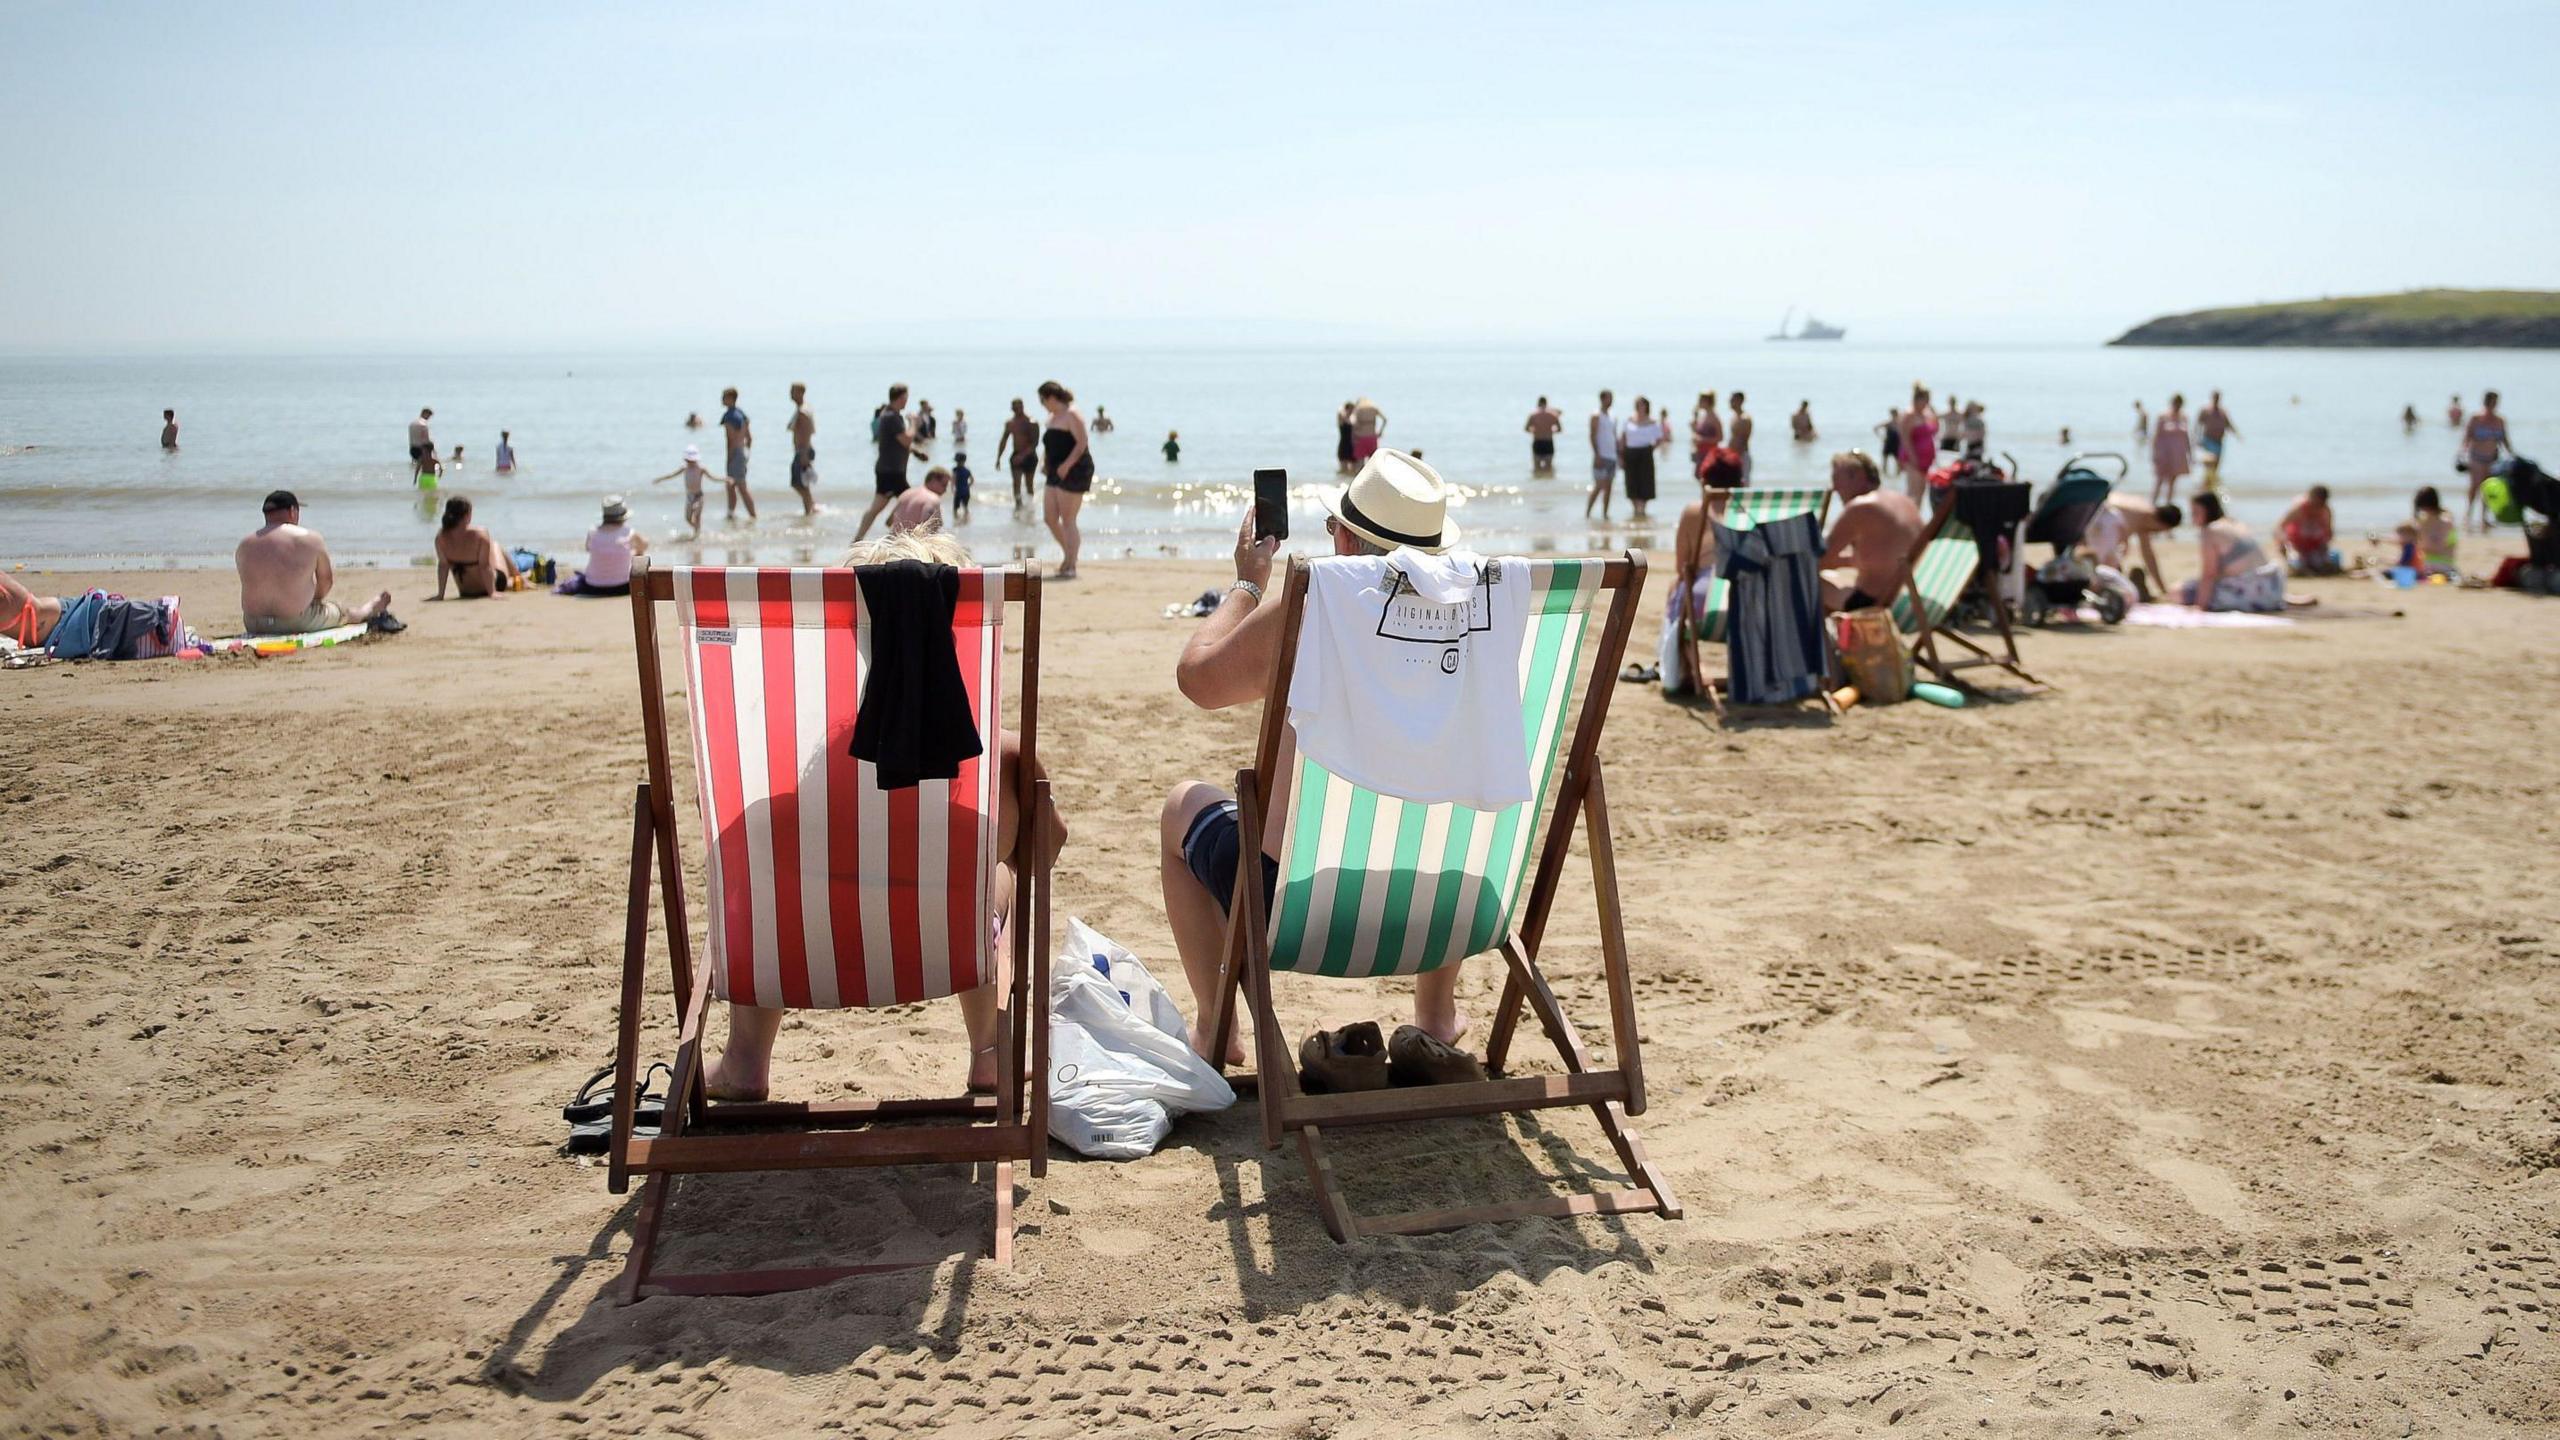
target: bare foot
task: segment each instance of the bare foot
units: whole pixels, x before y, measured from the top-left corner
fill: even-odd
[[[984,1049],[972,1049],[968,1070],[967,1089],[972,1093],[994,1093],[999,1082],[998,1047],[991,1046]]]
[[[1461,1010],[1453,1010],[1446,1018],[1423,1015],[1417,1006],[1416,1023],[1426,1033],[1445,1044],[1456,1045],[1471,1028],[1471,1017]]]
[[[730,1075],[728,1058],[725,1053],[704,1077],[705,1093],[714,1101],[755,1102],[766,1100],[769,1093],[769,1078]]]
[[[1246,1058],[1240,1035],[1231,1037],[1225,1060],[1226,1067],[1240,1067],[1246,1064]],[[1206,1057],[1208,1038],[1195,1027],[1189,1037],[1190,1045],[1194,1053]]]

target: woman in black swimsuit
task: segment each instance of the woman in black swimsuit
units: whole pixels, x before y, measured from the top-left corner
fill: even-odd
[[[472,524],[473,506],[469,499],[457,496],[447,500],[433,548],[437,559],[437,590],[435,598],[441,601],[449,578],[459,598],[480,598],[524,587],[511,554],[498,546],[488,529]]]
[[[1043,434],[1044,510],[1047,527],[1062,547],[1063,561],[1054,579],[1075,580],[1081,545],[1078,517],[1094,476],[1094,463],[1090,452],[1086,422],[1073,407],[1073,394],[1055,380],[1042,382],[1037,394],[1048,415],[1048,427]]]
[[[1345,402],[1337,415],[1338,433],[1337,458],[1338,472],[1346,475],[1355,474],[1358,468],[1355,460],[1353,415],[1356,402]]]

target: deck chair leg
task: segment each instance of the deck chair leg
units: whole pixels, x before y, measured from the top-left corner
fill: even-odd
[[[1030,1112],[1031,1175],[1036,1179],[1047,1174],[1049,1139],[1050,896],[1050,856],[1042,854],[1036,883],[1032,888],[1036,942],[1031,955],[1029,988]],[[1040,782],[1041,811],[1053,811],[1046,782]]]
[[[619,1304],[628,1305],[638,1300],[654,1266],[656,1245],[674,1176],[653,1173],[645,1179],[635,1218],[632,1247],[626,1263],[626,1272]]]
[[[990,1262],[998,1269],[1009,1269],[1012,1263],[1015,1234],[1013,1164],[1011,1160],[999,1160],[993,1166],[994,1223]]]
[[[1250,872],[1261,854],[1258,837],[1251,846],[1238,845],[1238,870],[1230,896],[1228,921],[1221,933],[1220,976],[1208,1001],[1210,1013],[1201,1017],[1210,1049],[1202,1058],[1224,1075],[1227,1068],[1225,1057],[1233,1043],[1247,951],[1246,938],[1248,917],[1237,912],[1249,882],[1259,879]],[[1238,771],[1234,792],[1238,799],[1240,836],[1258,834],[1245,827],[1244,816],[1258,813],[1258,786],[1253,768]]]
[[[1338,1243],[1347,1241],[1361,1233],[1359,1221],[1342,1192],[1317,1127],[1312,1125],[1299,1128],[1298,1141],[1301,1158],[1314,1190],[1320,1217],[1329,1235]]]
[[[1511,985],[1520,989],[1527,1003],[1535,1010],[1541,1026],[1557,1049],[1569,1073],[1586,1073],[1591,1067],[1587,1051],[1574,1027],[1531,957],[1514,942],[1505,941],[1502,952],[1512,968]]]
[[[1595,755],[1590,768],[1590,782],[1583,795],[1585,837],[1589,855],[1610,1008],[1614,1064],[1628,1077],[1629,1093],[1626,1103],[1630,1114],[1643,1114],[1645,1105],[1640,1039],[1632,987],[1631,962],[1625,939],[1624,920],[1615,868],[1614,847],[1607,806],[1603,768]]]
[[[1524,999],[1517,974],[1507,973],[1504,985],[1487,1043],[1485,1063],[1488,1074],[1498,1075],[1504,1072],[1510,1046],[1518,1024]]]
[[[1685,1212],[1665,1178],[1651,1160],[1640,1139],[1628,1126],[1624,1109],[1613,1101],[1591,1107],[1601,1126],[1624,1164],[1632,1181],[1655,1197],[1657,1214],[1666,1219],[1681,1219]]]
[[[614,1194],[627,1193],[629,1187],[628,1150],[636,1115],[640,1031],[645,992],[651,851],[653,844],[649,787],[643,782],[636,792],[624,962],[618,1008],[609,1155],[608,1190]]]
[[[1632,1184],[1653,1196],[1657,1213],[1667,1219],[1681,1219],[1684,1213],[1666,1179],[1651,1160],[1639,1137],[1627,1125],[1627,1109],[1615,1100],[1591,1106],[1601,1128],[1620,1157]],[[1568,1017],[1528,958],[1520,955],[1515,962],[1527,970],[1532,1004],[1537,1006],[1569,1069],[1579,1074],[1589,1068],[1588,1058]]]

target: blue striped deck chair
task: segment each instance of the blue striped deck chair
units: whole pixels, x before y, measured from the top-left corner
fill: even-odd
[[[1952,504],[1938,511],[1915,546],[1905,593],[1895,599],[1891,612],[1898,630],[1912,635],[1913,654],[1941,683],[1958,684],[1958,671],[1995,665],[2029,684],[2042,684],[2024,670],[2006,608],[1995,582],[1982,587],[2006,656],[1996,653],[1959,632],[1950,621],[1979,569],[1979,551],[1973,531],[1954,516]],[[1937,642],[1944,638],[1973,654],[1950,662],[1940,655]]]
[[[1239,988],[1252,1009],[1260,1112],[1267,1149],[1294,1133],[1327,1231],[1339,1242],[1361,1236],[1426,1233],[1519,1218],[1651,1211],[1678,1219],[1681,1207],[1625,1121],[1645,1108],[1635,1011],[1597,746],[1646,571],[1641,551],[1617,558],[1531,560],[1530,608],[1520,665],[1533,798],[1498,812],[1407,802],[1360,788],[1296,753],[1286,790],[1274,785],[1308,581],[1307,561],[1292,561],[1281,598],[1283,633],[1253,767],[1239,773],[1240,871],[1259,862],[1263,818],[1280,793],[1286,808],[1276,896],[1266,917],[1261,885],[1240,874],[1208,1033],[1216,1056],[1230,1043]],[[1271,972],[1351,978],[1408,976],[1493,951],[1507,964],[1505,989],[1486,1045],[1489,1080],[1345,1094],[1304,1094],[1271,997]],[[1323,1150],[1325,1129],[1572,1106],[1590,1107],[1625,1166],[1629,1187],[1369,1218],[1352,1212]],[[1596,1067],[1539,968],[1537,956],[1579,817],[1590,857],[1613,1039],[1611,1066]],[[1524,1003],[1556,1046],[1564,1073],[1510,1076],[1503,1069]],[[1596,600],[1612,596],[1577,714],[1572,696]]]
[[[1818,524],[1826,524],[1833,491],[1827,487],[1747,489],[1707,492],[1729,496],[1722,522],[1730,529],[1743,529],[1804,514],[1815,515]],[[1681,638],[1685,648],[1684,664],[1702,692],[1721,713],[1728,680],[1723,675],[1703,675],[1695,648],[1700,642],[1725,643],[1731,583],[1719,577],[1711,577],[1701,613],[1692,614]],[[1684,574],[1676,578],[1684,594],[1689,592],[1693,576]],[[1826,690],[1820,694],[1826,709],[1836,710]]]

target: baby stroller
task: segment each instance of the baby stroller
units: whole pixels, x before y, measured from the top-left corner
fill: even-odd
[[[2125,479],[2130,467],[2125,457],[2111,452],[2071,456],[2038,504],[2025,527],[2025,542],[2052,545],[2054,557],[2027,576],[2019,615],[2026,624],[2050,625],[2057,611],[2075,611],[2082,606],[2093,607],[2106,625],[2120,624],[2128,609],[2121,594],[2097,584],[2096,563],[2075,551],[2090,523],[2106,504],[2114,484]],[[2113,479],[2104,476],[2088,462],[2112,462],[2118,472]]]

